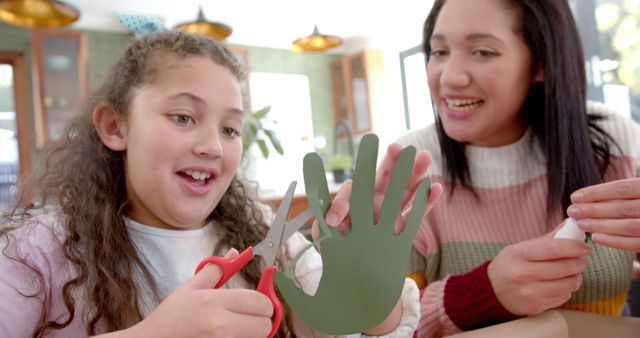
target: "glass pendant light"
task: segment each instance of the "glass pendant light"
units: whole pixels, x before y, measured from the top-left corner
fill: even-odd
[[[323,51],[340,46],[343,40],[338,37],[330,35],[321,34],[316,26],[315,26],[312,34],[308,36],[305,36],[295,40],[292,44],[292,50],[296,52],[319,52]]]
[[[207,21],[200,5],[196,21],[184,23],[175,26],[175,30],[176,29],[208,37],[216,41],[221,41],[225,39],[232,34],[232,27],[222,23]]]
[[[74,7],[61,1],[53,0],[5,0],[0,2],[0,20],[13,25],[31,28],[46,27],[50,28],[66,26],[78,20],[80,16],[80,12]]]

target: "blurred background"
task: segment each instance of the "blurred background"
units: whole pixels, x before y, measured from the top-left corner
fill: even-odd
[[[188,0],[109,0],[0,0],[0,210],[7,210],[14,201],[20,179],[27,177],[43,146],[59,138],[65,123],[77,113],[83,98],[101,82],[106,72],[133,35],[118,24],[112,11],[148,14],[158,19],[164,27],[198,31],[228,44],[250,72],[249,91],[252,112],[268,110],[266,114],[256,114],[256,129],[249,141],[243,172],[250,179],[261,182],[257,195],[265,201],[277,201],[291,179],[302,180],[302,156],[314,150],[323,158],[328,177],[333,184],[349,176],[358,141],[364,133],[375,132],[384,146],[410,129],[420,128],[434,122],[421,49],[422,25],[433,1],[399,0],[394,2],[348,1],[241,0],[228,2]],[[583,40],[589,84],[589,98],[604,102],[621,114],[640,119],[640,0],[570,0]],[[37,17],[25,17],[34,8]]]

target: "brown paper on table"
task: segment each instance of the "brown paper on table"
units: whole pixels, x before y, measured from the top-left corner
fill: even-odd
[[[536,316],[528,317],[489,327],[457,334],[449,337],[456,338],[499,338],[503,337],[534,338],[601,338],[605,337],[628,338],[640,338],[640,318],[607,316],[575,311],[561,310],[550,310]]]

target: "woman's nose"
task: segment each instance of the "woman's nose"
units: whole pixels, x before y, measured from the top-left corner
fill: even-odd
[[[462,87],[468,86],[471,82],[471,77],[467,69],[464,61],[456,57],[450,57],[442,66],[442,70],[440,80],[441,85],[453,88]]]

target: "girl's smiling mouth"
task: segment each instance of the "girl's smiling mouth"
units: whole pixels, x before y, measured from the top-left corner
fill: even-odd
[[[213,182],[219,174],[215,171],[209,170],[186,169],[177,172],[177,174],[182,180],[189,191],[190,192],[198,195],[207,193],[213,186]]]

